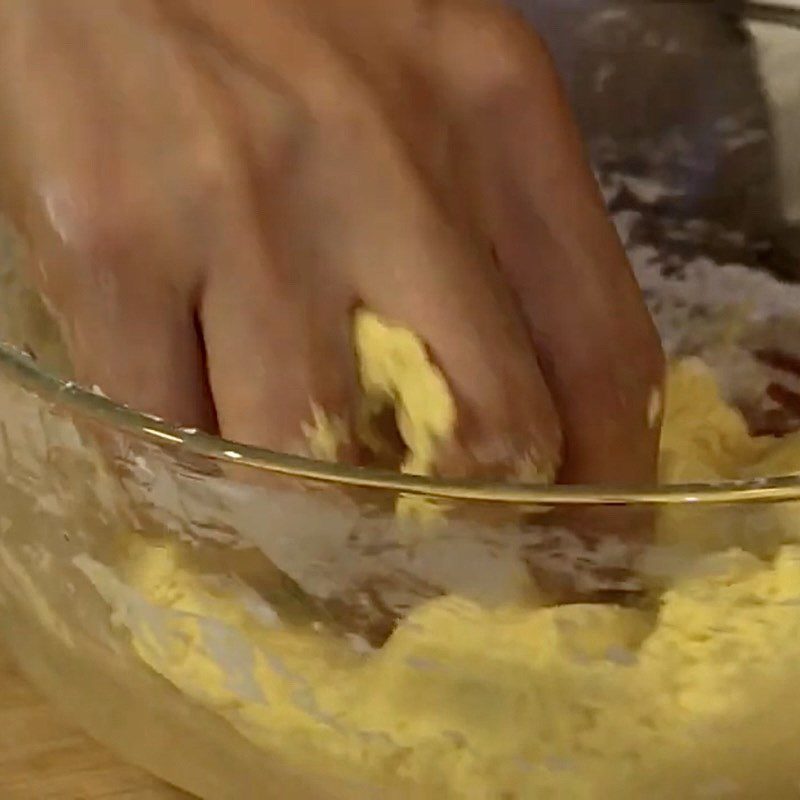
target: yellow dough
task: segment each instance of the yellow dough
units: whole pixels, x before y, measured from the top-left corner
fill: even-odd
[[[445,376],[431,360],[425,343],[410,329],[391,323],[366,309],[359,309],[355,315],[353,331],[362,397],[357,434],[361,442],[377,454],[391,454],[391,445],[384,441],[373,422],[386,410],[393,412],[398,431],[407,450],[399,468],[402,473],[427,477],[434,473],[440,446],[451,438],[456,428],[457,416],[456,405]],[[343,423],[315,407],[313,425],[307,426],[305,433],[312,455],[322,460],[335,461],[338,449],[348,438]],[[559,465],[542,463],[530,456],[514,466],[511,477],[529,484],[552,483]],[[429,519],[438,517],[442,509],[441,503],[418,497],[403,496],[397,503],[397,515]]]
[[[795,505],[760,508],[747,515],[663,513],[659,521],[658,546],[687,555],[680,569],[663,570],[649,610],[602,605],[484,607],[454,595],[418,606],[378,651],[314,629],[287,624],[249,589],[232,579],[198,574],[186,567],[179,546],[134,545],[127,563],[118,571],[90,561],[82,565],[142,660],[191,699],[221,715],[257,745],[310,772],[317,768],[387,786],[400,779],[415,787],[407,797],[556,800],[798,797],[800,782],[800,703],[800,515]],[[800,467],[800,439],[758,440],[751,438],[741,417],[721,401],[711,375],[696,361],[672,367],[666,400],[662,474],[667,482],[735,478]],[[422,392],[417,399],[405,389],[382,396],[402,404],[398,425],[412,452],[406,468],[428,471],[437,441],[452,429],[456,415],[443,376],[427,363],[418,342],[372,320],[373,335],[387,337],[386,351],[417,352],[401,369],[423,370],[406,378]],[[364,386],[378,401],[389,380],[373,371]]]
[[[439,445],[451,435],[456,425],[456,408],[447,382],[441,371],[431,362],[425,345],[414,333],[402,327],[391,325],[374,314],[361,310],[355,315],[354,338],[364,402],[361,436],[378,451],[382,448],[380,438],[370,427],[371,420],[386,408],[394,409],[399,432],[407,448],[407,454],[401,470],[407,474],[430,475],[434,467]]]
[[[354,340],[363,399],[358,428],[358,437],[377,454],[385,453],[388,446],[372,422],[387,409],[394,412],[397,428],[406,447],[406,454],[400,466],[402,473],[424,476],[433,474],[441,445],[451,438],[456,427],[457,411],[447,380],[439,368],[432,363],[425,343],[413,332],[401,326],[390,323],[372,312],[358,310],[354,322]],[[323,461],[335,458],[337,449],[347,438],[341,421],[330,418],[315,407],[314,424],[307,427],[306,434],[312,454]],[[554,478],[557,465],[537,463],[529,456],[514,468],[517,477],[527,483],[548,483]]]

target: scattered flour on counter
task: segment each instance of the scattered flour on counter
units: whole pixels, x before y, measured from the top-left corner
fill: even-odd
[[[702,244],[694,246],[696,253],[680,259],[665,257],[661,242],[652,245],[640,233],[645,212],[627,208],[616,213],[613,218],[668,355],[672,358],[698,357],[711,368],[727,401],[743,409],[767,412],[778,409],[767,393],[768,387],[776,381],[800,394],[800,378],[777,369],[756,356],[761,350],[775,350],[800,358],[800,284],[787,282],[764,270],[742,263],[721,263],[703,254]],[[700,220],[677,223],[688,237],[695,236],[701,241],[705,224]],[[635,195],[644,209],[657,193],[657,184]],[[620,177],[605,185],[606,200],[612,202],[622,186]],[[676,234],[666,229],[665,238]],[[728,235],[735,242],[735,234]]]

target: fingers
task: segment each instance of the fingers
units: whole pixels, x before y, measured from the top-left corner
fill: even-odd
[[[213,297],[209,289],[203,315],[213,386],[222,428],[268,446],[285,448],[309,416],[309,400],[337,414],[349,428],[359,391],[352,362],[352,310],[358,303],[392,323],[413,330],[429,348],[431,358],[443,371],[459,405],[455,436],[437,454],[437,469],[444,474],[517,474],[528,479],[550,479],[560,459],[560,431],[557,416],[521,317],[486,248],[482,253],[467,231],[450,224],[409,153],[409,146],[382,112],[382,100],[342,63],[328,59],[326,72],[315,72],[310,83],[299,74],[282,74],[303,100],[308,128],[301,148],[293,153],[291,174],[274,170],[257,198],[261,212],[257,225],[272,254],[266,273],[312,276],[309,282],[299,287],[286,280],[236,299],[233,285]],[[214,355],[236,345],[225,337],[251,342],[248,382],[257,374],[262,386],[251,385],[248,398],[231,399],[230,407],[251,409],[239,422],[225,413],[225,397],[230,391],[215,374],[223,375],[224,359]],[[264,268],[257,237],[253,237],[249,267],[243,267],[238,281],[249,287]],[[213,309],[218,302],[221,308],[239,303],[250,310],[235,323],[249,328],[236,333],[224,329],[225,311]],[[320,327],[308,333],[289,309],[298,307]],[[276,374],[266,374],[262,360],[276,364]],[[243,253],[240,240],[225,252]],[[240,211],[230,213],[233,221],[247,217]],[[337,284],[351,289],[337,296]]]
[[[496,67],[494,85],[490,82],[468,116],[478,195],[504,271],[522,304],[545,378],[558,407],[565,437],[565,459],[562,480],[578,483],[651,482],[655,480],[660,421],[663,357],[658,338],[618,238],[607,216],[554,71],[539,42],[521,28],[502,25],[494,42],[503,46],[486,56]]]
[[[483,225],[464,223],[462,210],[443,208],[441,183],[460,196],[466,171],[442,178],[430,142],[418,134],[404,89],[356,66],[359,59],[343,58],[337,43],[307,31],[303,17],[286,9],[218,20],[242,52],[263,52],[264,30],[275,47],[246,68],[254,80],[221,82],[211,90],[182,59],[165,59],[167,92],[159,93],[158,60],[97,95],[84,89],[84,100],[139,98],[118,118],[105,103],[67,105],[70,136],[45,136],[37,148],[53,156],[40,166],[49,175],[74,168],[90,174],[89,193],[95,200],[113,196],[126,220],[100,223],[101,241],[78,249],[83,284],[61,269],[70,297],[59,304],[71,323],[70,338],[80,374],[116,398],[177,422],[212,429],[218,424],[225,437],[278,450],[358,460],[352,432],[359,390],[351,337],[352,309],[359,304],[418,334],[452,390],[458,409],[454,438],[435,457],[438,472],[550,479],[562,462],[562,433],[567,439],[563,477],[576,481],[643,479],[654,470],[658,426],[652,392],[662,377],[659,349],[624,256],[605,215],[549,64],[502,14],[465,0],[463,8],[481,8],[477,20],[458,12],[470,35],[442,36],[461,45],[443,76],[466,97],[465,81],[475,80],[460,118],[451,126],[452,93],[431,126],[468,130],[462,167],[474,167]],[[85,142],[100,141],[108,169],[98,169]],[[263,103],[281,113],[259,115],[261,74],[270,75]],[[95,225],[96,207],[78,211],[79,224]],[[293,99],[288,110],[271,96],[274,88]],[[85,64],[67,84],[84,85]],[[44,186],[57,202],[62,183]],[[43,212],[65,216],[53,202]],[[500,269],[493,259],[490,239],[500,255]],[[45,133],[57,128],[44,124],[30,127]],[[194,326],[197,303],[202,334]],[[69,203],[86,193],[67,192]],[[37,114],[47,121],[45,102]]]
[[[501,206],[502,221],[497,224],[498,249],[504,268],[520,297],[548,384],[558,405],[566,440],[563,480],[579,483],[652,483],[655,479],[662,400],[662,353],[636,286],[626,286],[613,271],[628,268],[602,240],[587,244],[589,255],[576,254],[563,244],[563,237],[589,224],[578,214],[559,223],[563,228],[552,233],[520,190],[509,185]]]
[[[323,285],[319,294],[305,292],[304,265],[294,263],[288,272],[283,271],[265,251],[258,235],[247,229],[244,215],[237,214],[227,227],[218,253],[224,262],[211,269],[201,305],[201,316],[208,357],[208,371],[222,435],[229,439],[282,452],[312,456],[328,460],[357,461],[358,449],[352,431],[358,388],[344,296]]]
[[[214,432],[217,426],[206,377],[203,350],[191,308],[182,297],[175,297],[167,286],[159,285],[114,284],[114,278],[106,273],[94,287],[87,286],[60,309],[76,377],[81,382],[99,389],[110,398],[178,425]]]
[[[3,62],[10,76],[2,91],[5,129],[14,145],[14,193],[0,198],[31,245],[37,270],[34,279],[63,326],[77,378],[117,401],[180,425],[216,431],[216,422],[205,375],[203,348],[193,314],[196,257],[182,230],[186,216],[178,201],[194,187],[175,179],[175,172],[194,155],[192,146],[175,147],[177,120],[187,116],[185,99],[159,89],[175,83],[168,58],[131,58],[142,38],[129,35],[127,17],[110,12],[107,16],[68,14],[47,21],[32,13]],[[102,68],[111,52],[126,66],[122,82],[118,70]],[[162,160],[154,163],[152,153],[160,153]]]
[[[96,388],[115,401],[178,425],[216,432],[216,418],[206,377],[203,344],[196,322],[187,249],[177,247],[175,232],[166,216],[160,216],[162,230],[153,235],[153,223],[128,212],[119,191],[113,205],[86,191],[86,183],[64,170],[56,192],[27,192],[20,198],[22,229],[32,249],[33,278],[62,330],[77,381]],[[170,273],[166,265],[176,265],[182,251],[188,263]]]
[[[364,306],[392,323],[412,330],[428,347],[432,360],[444,373],[458,405],[455,437],[439,452],[437,467],[442,474],[512,474],[532,480],[551,479],[560,459],[561,436],[558,418],[520,314],[487,252],[446,219],[402,149],[381,126],[381,121],[366,116],[359,121],[360,137],[354,141],[333,132],[323,143],[332,149],[316,154],[330,172],[316,185],[336,188],[336,192],[323,194],[309,185],[307,197],[323,218],[336,220],[336,226],[320,226],[306,234],[318,237],[319,247],[335,273],[350,275]]]

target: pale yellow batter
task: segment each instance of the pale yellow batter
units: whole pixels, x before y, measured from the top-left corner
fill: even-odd
[[[740,511],[664,512],[659,519],[657,546],[643,556],[642,569],[656,587],[650,611],[607,605],[575,605],[550,608],[519,605],[488,609],[454,595],[419,606],[378,651],[311,629],[290,627],[240,583],[189,571],[177,547],[135,544],[128,562],[117,571],[87,560],[81,567],[114,610],[114,621],[127,633],[139,658],[193,700],[221,715],[254,743],[310,771],[317,769],[363,778],[378,786],[409,780],[414,797],[513,799],[788,798],[800,794],[800,508],[790,505]],[[712,480],[778,473],[800,468],[800,439],[752,440],[741,417],[721,401],[711,375],[697,362],[674,366],[667,391],[662,469],[664,481]],[[399,371],[374,372],[365,386],[377,406],[389,397],[400,408],[400,430],[411,447],[408,465],[429,470],[437,442],[455,425],[455,413],[443,376],[419,357],[425,350],[413,335],[372,320],[358,329],[361,362],[377,364],[391,351]],[[424,389],[425,403],[414,400],[413,386]]]

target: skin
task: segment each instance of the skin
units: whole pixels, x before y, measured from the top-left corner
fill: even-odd
[[[32,244],[35,279],[63,326],[79,379],[117,400],[173,421],[272,449],[301,452],[303,424],[312,420],[312,403],[353,425],[359,396],[351,335],[352,310],[360,304],[419,333],[449,380],[460,412],[456,440],[442,451],[439,472],[454,475],[502,474],[522,458],[560,465],[560,480],[579,483],[649,481],[655,478],[659,425],[647,411],[664,375],[660,344],[617,236],[609,222],[546,47],[513,13],[489,0],[9,0],[0,0],[0,205]],[[340,452],[342,460],[363,461],[355,445]]]

